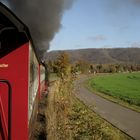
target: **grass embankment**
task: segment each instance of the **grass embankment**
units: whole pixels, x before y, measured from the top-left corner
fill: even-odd
[[[108,99],[118,103],[134,110],[140,112],[140,73],[118,73],[120,74],[107,75],[95,76],[95,77],[88,80],[87,83],[88,88],[98,94]]]
[[[72,84],[71,80],[67,79],[67,81],[63,82],[58,80],[51,85],[50,92],[48,96],[48,107],[46,112],[47,120],[47,129],[48,139],[51,140],[124,140],[129,139],[128,137],[119,130],[101,118],[96,114],[92,111],[74,96],[73,84]]]

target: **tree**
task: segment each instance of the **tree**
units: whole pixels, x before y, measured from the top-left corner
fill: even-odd
[[[90,69],[90,65],[89,62],[88,62],[84,60],[79,60],[76,64],[76,68],[78,72],[84,73],[88,73]]]
[[[54,66],[53,61],[49,60],[47,63],[48,68],[49,72],[53,72],[53,64]]]
[[[65,79],[63,78],[69,76],[69,75],[71,71],[70,63],[69,59],[69,55],[65,52],[61,52],[57,59],[55,63],[55,68],[57,71],[58,76],[62,79]]]

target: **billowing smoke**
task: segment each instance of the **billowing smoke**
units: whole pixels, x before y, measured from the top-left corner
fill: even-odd
[[[43,58],[45,55],[45,54],[49,48],[50,41],[54,38],[55,34],[58,32],[61,27],[61,19],[65,10],[69,9],[71,7],[74,0],[7,0],[10,5],[11,9],[15,12],[18,17],[20,17],[23,22],[29,27],[35,45],[39,51],[40,56]]]
[[[138,4],[140,4],[140,0],[131,0],[129,1],[137,5]]]

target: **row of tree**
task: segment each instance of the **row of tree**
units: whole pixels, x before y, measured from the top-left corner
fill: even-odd
[[[129,72],[140,71],[140,65],[134,64],[101,64],[97,65],[90,65],[90,70],[92,74],[94,72],[99,73],[112,73],[125,72]]]
[[[70,63],[70,59],[68,54],[64,52],[62,52],[57,58],[55,61],[51,61],[51,60],[47,62],[48,68],[50,72],[57,73],[59,77],[63,78],[68,76],[70,74],[77,75],[75,74],[84,73],[112,73],[123,72],[127,72],[140,71],[140,65],[138,64],[91,64],[88,62],[82,60],[78,60],[78,61],[74,63]]]

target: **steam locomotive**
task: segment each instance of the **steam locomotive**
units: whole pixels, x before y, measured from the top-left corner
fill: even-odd
[[[35,48],[29,31],[26,25],[14,14],[4,5],[0,2],[0,140],[30,140],[30,127],[34,124],[34,119],[37,113],[37,104],[40,97],[41,93],[46,91],[45,70],[44,63],[40,60],[38,56]]]

